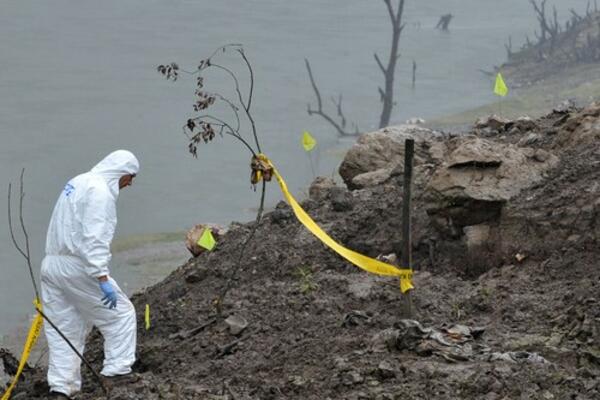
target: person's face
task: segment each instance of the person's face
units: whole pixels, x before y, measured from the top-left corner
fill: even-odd
[[[123,175],[119,180],[119,189],[122,189],[126,187],[131,185],[136,175],[134,174]]]

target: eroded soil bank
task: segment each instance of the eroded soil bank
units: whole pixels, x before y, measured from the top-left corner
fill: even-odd
[[[133,297],[139,316],[139,360],[134,381],[114,388],[111,399],[516,399],[600,399],[600,105],[594,103],[585,109],[559,109],[538,120],[522,119],[508,122],[495,117],[478,122],[468,135],[455,136],[412,126],[390,128],[362,136],[346,157],[340,171],[346,185],[340,186],[326,179],[317,179],[303,205],[327,232],[346,246],[374,257],[388,255],[401,249],[402,166],[404,138],[416,138],[413,233],[414,283],[414,320],[403,319],[397,280],[370,276],[333,254],[300,225],[284,202],[265,216],[244,259],[243,266],[225,302],[223,318],[216,318],[214,301],[237,264],[239,248],[254,224],[233,224],[214,251],[190,260],[159,284]],[[14,394],[13,399],[44,399],[47,389],[43,370],[29,369]],[[94,333],[85,352],[98,368],[102,362],[101,339]],[[87,371],[81,399],[102,399],[102,392]],[[146,303],[152,307],[152,328],[146,332],[142,318]],[[5,361],[7,374],[13,373],[10,361]]]

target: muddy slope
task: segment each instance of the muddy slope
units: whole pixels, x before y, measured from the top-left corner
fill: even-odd
[[[412,296],[416,313],[414,320],[401,319],[398,282],[365,274],[325,248],[295,220],[289,207],[282,203],[264,218],[223,309],[230,323],[215,317],[214,301],[236,264],[239,246],[253,225],[232,225],[215,251],[190,260],[161,283],[133,297],[139,316],[139,358],[136,381],[114,388],[114,399],[600,399],[600,105],[593,105],[584,110],[559,110],[539,120],[503,121],[499,119],[481,120],[467,137],[411,131],[374,133],[376,144],[387,134],[400,144],[406,135],[417,137],[417,159],[414,195],[414,240],[415,290]],[[358,160],[343,178],[352,190],[319,180],[302,206],[337,240],[370,256],[388,255],[401,247],[402,169],[397,157],[389,157],[362,169]],[[44,370],[29,371],[13,398],[45,399]],[[101,399],[101,392],[88,372],[80,399]],[[93,334],[86,353],[98,368],[102,359],[100,338]],[[152,329],[143,330],[144,304],[152,305]],[[368,137],[361,140],[362,151],[369,151]]]

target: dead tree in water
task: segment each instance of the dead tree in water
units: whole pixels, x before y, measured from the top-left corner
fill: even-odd
[[[509,42],[504,45],[507,53],[507,58],[509,61],[513,57],[512,42],[512,38],[513,37],[509,36],[508,41]]]
[[[537,0],[530,0],[530,2],[534,8],[540,25],[541,36],[536,35],[540,44],[544,44],[549,39],[551,44],[550,51],[553,51],[556,39],[561,29],[558,20],[556,7],[553,5],[553,18],[549,19],[546,15],[546,7],[547,0],[542,0],[538,6]]]
[[[385,66],[376,52],[374,57],[377,64],[384,76],[384,88],[378,87],[381,101],[383,105],[379,125],[379,129],[388,126],[390,122],[392,109],[395,104],[394,99],[394,81],[397,63],[400,56],[398,50],[400,37],[405,25],[402,21],[404,8],[405,0],[399,0],[397,8],[395,10],[392,4],[392,0],[383,0],[386,5],[392,26],[392,40],[390,54]],[[317,108],[312,108],[310,104],[308,106],[308,115],[318,115],[325,119],[328,123],[334,127],[340,136],[357,135],[359,132],[357,125],[353,124],[355,131],[353,134],[346,130],[346,121],[342,107],[342,98],[340,95],[337,101],[333,99],[334,104],[337,110],[337,118],[339,118],[340,122],[324,111],[321,95],[315,81],[309,61],[305,60],[306,66],[309,76],[317,101]]]
[[[336,105],[338,115],[340,122],[337,121],[323,110],[323,103],[320,92],[314,78],[309,61],[305,58],[305,63],[311,84],[315,93],[317,101],[317,108],[313,109],[309,103],[307,110],[309,116],[318,115],[325,119],[330,124],[334,127],[340,136],[358,135],[359,131],[357,126],[354,122],[355,134],[346,131],[346,119],[343,113],[342,100],[342,96],[340,93],[338,102],[337,103],[333,97],[334,104]]]
[[[436,24],[436,29],[439,29],[444,31],[448,31],[449,25],[453,17],[452,13],[447,13],[449,14],[442,15],[437,25]]]
[[[395,73],[397,62],[400,56],[398,49],[400,37],[405,25],[402,21],[405,0],[400,0],[397,9],[394,11],[391,0],[383,0],[386,4],[392,25],[392,43],[388,62],[385,68],[376,52],[374,55],[375,59],[385,79],[385,89],[379,88],[380,98],[383,104],[383,108],[379,125],[380,129],[389,125],[392,109],[394,105],[394,99],[393,88]]]

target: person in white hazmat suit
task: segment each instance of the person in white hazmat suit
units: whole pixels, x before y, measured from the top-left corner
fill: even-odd
[[[42,305],[48,317],[82,354],[86,338],[92,326],[96,326],[104,337],[104,362],[101,374],[110,377],[130,374],[135,359],[136,341],[136,316],[134,306],[110,275],[109,268],[111,257],[110,245],[117,225],[116,202],[120,191],[131,184],[139,169],[139,162],[133,154],[125,150],[119,150],[110,154],[88,172],[77,176],[67,183],[55,206],[48,229],[46,245],[46,255],[42,262],[41,271]],[[49,350],[48,380],[51,397],[68,398],[81,388],[80,360],[64,340],[49,324],[44,324]]]

